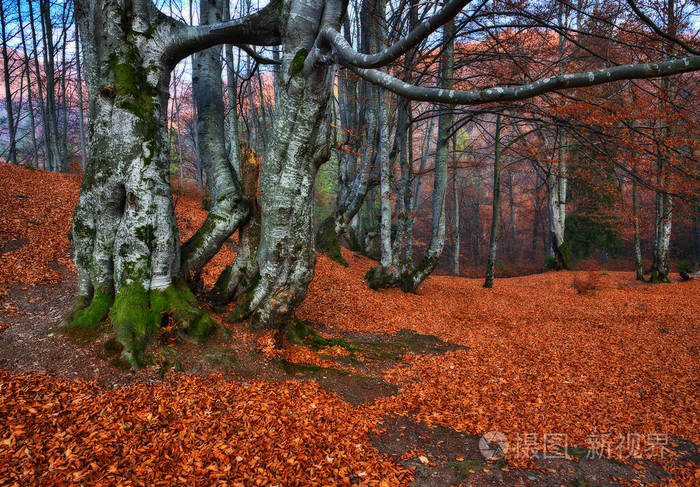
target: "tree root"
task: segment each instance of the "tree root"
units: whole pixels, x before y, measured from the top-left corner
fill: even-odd
[[[131,366],[137,368],[146,365],[145,353],[152,337],[169,318],[173,320],[180,332],[189,339],[199,342],[205,341],[219,326],[209,312],[201,307],[189,287],[183,282],[161,289],[148,291],[140,284],[123,285],[115,299],[108,293],[97,291],[89,302],[87,297],[83,296],[78,297],[72,310],[67,317],[69,331],[89,332],[93,330],[109,316],[118,341],[123,347],[121,358]]]
[[[113,296],[109,293],[102,291],[96,290],[91,300],[85,296],[79,296],[76,301],[71,311],[65,319],[68,323],[67,328],[73,330],[87,331],[93,329],[107,318],[111,306],[113,302]]]

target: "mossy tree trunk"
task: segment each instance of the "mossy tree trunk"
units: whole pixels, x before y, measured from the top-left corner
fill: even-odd
[[[226,147],[224,107],[221,76],[222,70],[221,45],[200,51],[195,55],[193,69],[193,90],[197,115],[196,128],[199,158],[207,177],[207,181],[211,202],[206,220],[202,226],[182,247],[182,271],[191,280],[196,281],[203,267],[219,250],[221,246],[248,217],[250,204],[243,192]],[[224,0],[202,0],[200,7],[200,22],[204,25],[214,24],[223,20]]]
[[[279,3],[273,3],[270,8],[250,17],[209,27],[189,27],[165,15],[149,0],[77,0],[76,14],[81,35],[90,105],[89,130],[89,157],[71,232],[78,278],[78,298],[67,320],[71,328],[93,328],[108,316],[124,349],[122,357],[135,366],[142,365],[149,338],[169,314],[187,335],[200,340],[212,331],[214,323],[207,312],[202,310],[184,280],[183,269],[191,268],[190,264],[181,265],[181,254],[170,186],[169,160],[167,151],[166,114],[171,69],[180,59],[230,38],[269,44],[279,42],[279,27],[274,21],[279,15]]]
[[[240,226],[238,230],[238,247],[235,260],[232,266],[227,266],[218,279],[213,289],[213,297],[216,304],[221,305],[240,298],[250,289],[259,277],[256,255],[260,239],[260,206],[257,199],[258,185],[260,166],[256,153],[242,142],[239,149],[240,155],[240,167],[244,193],[250,203],[250,216],[246,223]]]
[[[348,70],[341,70],[338,75],[338,101],[342,143],[343,150],[338,151],[341,166],[338,175],[338,195],[333,212],[319,225],[315,239],[317,250],[346,267],[348,263],[343,259],[340,249],[341,238],[347,232],[352,221],[362,206],[368,192],[376,183],[378,178],[377,169],[378,123],[379,109],[378,88],[371,84],[358,78]],[[375,21],[377,0],[362,1],[360,8],[360,45],[363,52],[376,52],[381,35],[379,24]],[[351,41],[349,20],[345,19],[344,32],[346,40]]]

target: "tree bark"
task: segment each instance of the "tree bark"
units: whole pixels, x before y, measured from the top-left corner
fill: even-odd
[[[343,265],[347,265],[340,252],[340,240],[361,207],[370,188],[374,185],[377,178],[379,123],[379,99],[378,88],[365,81],[360,80],[350,71],[345,70],[339,73],[338,80],[340,121],[344,150],[339,152],[341,157],[337,200],[333,212],[320,224],[316,234],[316,245],[318,250]],[[378,24],[375,20],[378,4],[377,0],[365,0],[361,3],[360,44],[364,51],[376,50],[379,44],[381,34],[378,30]],[[346,41],[350,41],[350,22],[346,19],[344,28]],[[363,100],[364,104],[357,102]]]
[[[269,12],[280,7],[274,2],[257,14],[240,20],[209,26],[189,27],[163,14],[148,0],[133,0],[124,4],[116,0],[77,0],[76,11],[81,35],[90,107],[89,157],[71,233],[78,278],[78,296],[73,310],[68,317],[69,327],[92,328],[109,314],[118,339],[124,347],[123,358],[135,366],[143,365],[145,347],[166,316],[171,315],[183,333],[195,339],[204,339],[215,327],[210,315],[202,310],[184,280],[183,270],[193,266],[187,259],[181,266],[181,254],[170,186],[166,123],[170,72],[176,63],[196,51],[216,44],[221,35],[241,41],[279,42],[278,26]],[[213,127],[224,129],[221,121]]]
[[[554,257],[557,269],[570,269],[570,255],[569,250],[564,238],[565,234],[566,203],[567,193],[567,157],[568,151],[566,147],[566,138],[562,136],[560,142],[556,167],[550,167],[546,177],[546,181],[548,193],[548,206],[549,222],[550,244],[550,254]]]
[[[239,179],[228,157],[225,141],[225,129],[223,95],[221,76],[222,71],[221,46],[206,49],[195,54],[193,68],[193,93],[197,112],[196,125],[196,138],[199,152],[198,159],[207,175],[207,184],[211,201],[208,214],[202,226],[182,247],[182,271],[190,279],[196,280],[203,267],[219,250],[221,246],[248,217],[250,205],[242,190]],[[223,13],[223,0],[200,0],[200,20],[203,25],[213,24],[221,20]]]
[[[21,0],[18,0],[17,4],[18,10],[18,19],[20,30],[23,58],[24,56],[24,69],[26,77],[28,89],[27,100],[28,105],[33,153],[32,155],[33,167],[39,168],[39,149],[36,137],[36,124],[32,94],[32,86],[30,74],[31,73],[30,62],[30,58],[25,37],[23,20],[22,15]]]
[[[10,69],[9,65],[10,61],[8,53],[7,44],[5,7],[4,3],[0,5],[0,23],[2,39],[3,70],[5,94],[5,105],[6,109],[9,138],[8,162],[17,165],[16,144],[12,99]]]
[[[632,199],[633,223],[634,241],[633,245],[636,280],[643,281],[644,277],[642,258],[640,236],[639,208],[638,195],[638,186],[636,178],[633,178],[632,183]]]
[[[53,31],[50,6],[48,0],[40,0],[40,16],[43,30],[44,54],[44,68],[46,83],[45,116],[43,129],[46,133],[47,139],[46,155],[49,169],[55,171],[60,171],[66,168],[66,162],[63,155],[59,138],[57,115],[55,87],[55,73],[54,54]]]
[[[496,120],[496,126],[494,138],[494,163],[493,172],[492,205],[492,217],[489,242],[489,248],[485,281],[483,287],[492,289],[494,280],[496,255],[501,212],[501,192],[500,183],[501,167],[500,163],[501,155],[500,141],[501,123],[501,115],[498,114]]]
[[[283,43],[279,101],[274,119],[273,136],[261,175],[261,187],[275,189],[261,193],[261,237],[257,255],[260,277],[234,311],[236,317],[250,317],[251,327],[285,327],[293,317],[295,307],[304,299],[313,276],[315,261],[315,250],[312,238],[312,217],[314,180],[319,167],[329,159],[332,145],[327,109],[335,74],[335,67],[319,62],[331,47],[322,43],[314,46],[320,27],[325,24],[339,28],[342,12],[342,4],[330,1],[323,4],[292,2]]]
[[[431,234],[430,242],[422,259],[413,269],[402,274],[399,279],[399,285],[405,292],[415,292],[423,281],[430,275],[439,262],[445,244],[445,198],[447,190],[449,139],[452,122],[452,114],[446,106],[439,116],[438,125],[438,139],[436,151],[433,190]],[[452,89],[454,68],[454,42],[455,24],[453,20],[443,26],[443,42],[446,46],[442,66],[442,84],[444,89],[448,90]]]

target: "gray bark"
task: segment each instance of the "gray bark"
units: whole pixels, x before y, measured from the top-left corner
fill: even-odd
[[[548,194],[548,208],[550,243],[550,254],[556,259],[557,269],[566,269],[570,268],[570,258],[568,248],[564,241],[565,231],[566,205],[567,191],[567,164],[568,150],[566,147],[566,137],[561,136],[556,167],[550,167],[547,173],[546,179],[546,183]]]
[[[83,169],[86,167],[87,162],[86,143],[84,125],[84,112],[83,91],[82,74],[80,52],[80,48],[79,29],[76,22],[76,51],[75,56],[76,66],[77,86],[79,110],[79,131],[81,155],[81,162]]]
[[[460,226],[460,202],[458,194],[457,175],[456,141],[453,140],[453,166],[452,183],[453,193],[454,215],[454,238],[453,261],[453,271],[454,275],[459,276],[460,274],[460,241],[461,237]]]
[[[242,190],[239,179],[228,158],[225,141],[225,129],[223,97],[221,76],[222,70],[221,54],[222,50],[219,46],[209,48],[195,54],[193,68],[193,91],[197,112],[196,137],[199,153],[198,158],[207,174],[207,183],[211,200],[209,211],[205,221],[201,227],[182,247],[182,272],[193,278],[197,276],[205,264],[218,252],[222,245],[248,216],[250,206]],[[202,24],[211,24],[221,21],[223,10],[223,0],[200,0],[200,20]]]
[[[50,158],[50,154],[48,149],[49,145],[49,134],[46,129],[47,123],[47,116],[43,92],[43,86],[41,78],[41,72],[39,60],[39,52],[37,39],[33,6],[33,2],[29,1],[29,12],[30,16],[29,23],[32,39],[33,53],[38,98],[39,105],[42,124],[42,131],[44,138],[45,156],[43,166],[44,169],[52,170],[52,166]]]
[[[283,43],[279,101],[274,119],[273,135],[269,153],[262,168],[261,187],[275,190],[263,192],[261,200],[261,239],[257,254],[260,276],[256,286],[234,312],[236,316],[250,316],[250,324],[255,327],[283,327],[291,320],[296,306],[304,299],[314,271],[315,251],[311,236],[314,179],[318,168],[330,158],[331,136],[327,111],[336,68],[321,62],[329,53],[329,46],[316,41],[320,28],[327,24],[338,30],[343,9],[340,3],[329,1],[324,3],[297,1],[292,3],[285,31],[286,35]]]
[[[340,239],[347,231],[350,224],[362,205],[369,190],[377,178],[378,156],[377,152],[379,131],[379,101],[378,88],[364,81],[358,83],[356,75],[344,70],[338,77],[340,123],[345,151],[341,152],[340,168],[338,184],[339,189],[335,207],[331,215],[321,223],[316,235],[316,247],[322,252],[343,265],[347,265],[340,251]],[[378,3],[376,0],[366,0],[361,3],[360,44],[363,50],[376,50],[381,37],[375,17]],[[344,28],[346,39],[350,39],[350,22],[346,19]]]
[[[66,167],[66,163],[59,138],[55,89],[55,80],[53,30],[50,6],[48,0],[40,0],[40,16],[43,30],[44,54],[44,68],[46,83],[45,114],[43,130],[46,132],[47,140],[46,155],[49,169],[56,171],[61,171]]]
[[[452,123],[452,115],[446,107],[439,116],[438,125],[438,140],[436,150],[432,203],[431,237],[427,248],[423,257],[416,267],[409,272],[402,275],[400,285],[403,290],[415,292],[419,286],[432,272],[439,262],[444,247],[446,230],[445,199],[447,187],[449,147],[449,135]],[[443,27],[443,42],[446,46],[442,66],[442,83],[443,89],[450,90],[453,84],[454,62],[454,40],[455,24],[452,20]]]
[[[89,158],[73,223],[72,236],[78,279],[78,298],[69,319],[70,326],[92,327],[109,314],[118,339],[124,346],[123,357],[135,365],[141,365],[148,338],[159,325],[164,313],[172,314],[185,334],[202,339],[213,329],[213,321],[198,306],[192,293],[182,282],[183,270],[170,186],[166,123],[170,72],[176,61],[191,54],[193,35],[203,49],[218,43],[211,40],[223,35],[231,42],[251,42],[263,31],[278,31],[264,42],[279,42],[279,25],[269,13],[280,6],[276,4],[244,19],[201,27],[189,27],[164,15],[148,0],[133,0],[126,5],[114,0],[77,0],[76,11],[81,34],[90,107]],[[223,141],[223,120],[211,124],[220,134]],[[225,151],[213,142],[212,150]]]
[[[238,228],[238,247],[234,263],[223,271],[214,287],[213,294],[214,301],[219,305],[225,304],[232,300],[237,300],[254,286],[258,277],[258,266],[256,255],[260,240],[260,207],[257,200],[258,180],[260,166],[255,152],[244,143],[238,148],[241,155],[240,169],[243,186],[243,192],[250,203],[250,216],[247,222]]]
[[[10,61],[7,48],[6,20],[5,13],[5,7],[4,3],[0,3],[0,32],[2,36],[3,73],[4,78],[5,98],[9,138],[8,161],[12,164],[17,164],[16,145],[13,109],[12,103],[11,80],[9,64]]]
[[[22,49],[24,60],[24,68],[28,87],[27,100],[30,122],[30,127],[33,151],[32,157],[33,167],[39,167],[39,162],[38,158],[39,154],[39,150],[36,137],[36,123],[34,109],[34,105],[32,99],[32,85],[30,75],[30,58],[26,43],[24,32],[24,27],[22,15],[21,0],[18,0],[17,4],[18,8],[18,19],[20,30]]]
[[[417,176],[415,178],[415,183],[412,192],[412,198],[410,208],[411,218],[409,218],[406,230],[406,245],[405,256],[406,266],[410,265],[413,257],[413,227],[415,216],[420,200],[421,189],[423,176],[431,148],[432,136],[434,124],[434,118],[431,118],[428,127],[427,135],[424,149],[422,153]]]
[[[634,238],[633,247],[636,279],[642,281],[644,280],[644,276],[642,258],[640,236],[639,208],[638,195],[638,186],[636,178],[633,178],[632,185],[632,196],[633,226]]]
[[[489,241],[489,248],[485,281],[483,287],[492,289],[495,275],[495,265],[499,230],[501,214],[501,190],[500,185],[501,167],[500,160],[502,154],[500,144],[501,122],[501,115],[498,114],[496,120],[496,126],[494,138],[494,163],[493,172],[492,205],[492,216]]]

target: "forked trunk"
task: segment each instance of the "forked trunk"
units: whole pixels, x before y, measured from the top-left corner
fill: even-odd
[[[327,112],[335,71],[333,66],[320,62],[322,54],[314,43],[322,22],[329,22],[339,29],[341,5],[332,3],[313,5],[294,2],[291,7],[282,54],[279,101],[276,109],[270,150],[262,169],[261,187],[275,190],[263,191],[261,199],[261,237],[257,255],[259,278],[245,295],[234,312],[236,317],[250,316],[250,324],[255,327],[283,327],[292,319],[295,307],[304,299],[313,276],[316,257],[312,233],[313,190],[315,177],[319,167],[328,160],[332,146]]]
[[[189,335],[201,337],[210,332],[213,324],[208,314],[200,311],[191,292],[181,281],[179,243],[170,186],[166,138],[166,115],[170,67],[161,63],[158,47],[169,27],[160,13],[149,4],[127,2],[125,6],[116,1],[104,1],[97,5],[99,15],[87,5],[77,1],[76,8],[82,36],[90,105],[89,158],[72,227],[72,240],[78,277],[78,299],[68,319],[70,327],[91,328],[109,315],[118,339],[124,347],[123,358],[135,365],[143,364],[143,352],[149,338],[169,312]]]

